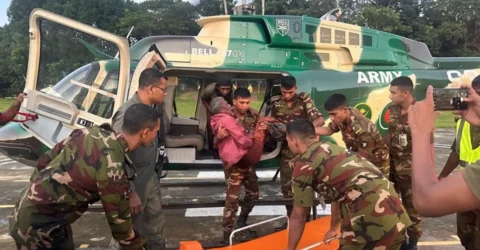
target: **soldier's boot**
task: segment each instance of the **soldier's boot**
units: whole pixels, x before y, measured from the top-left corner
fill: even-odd
[[[161,239],[157,240],[149,240],[146,245],[145,249],[148,250],[166,250],[165,240],[164,239]]]
[[[228,232],[224,231],[223,234],[223,238],[220,243],[220,245],[224,246],[228,246],[229,244],[229,239],[231,232]]]
[[[409,237],[408,240],[404,241],[400,249],[401,250],[417,250],[417,246],[418,240],[417,238]]]
[[[257,238],[257,234],[256,231],[248,229],[247,230],[239,232],[236,237],[240,242],[244,242],[249,240]],[[241,228],[242,228],[248,225],[246,222],[248,218],[248,214],[247,216],[244,216],[240,215],[237,221],[236,228],[236,229]]]

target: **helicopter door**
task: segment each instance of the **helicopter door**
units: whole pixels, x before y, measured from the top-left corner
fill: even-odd
[[[25,122],[22,126],[50,148],[70,134],[73,129],[87,127],[104,123],[110,123],[113,114],[125,100],[125,92],[128,85],[131,72],[130,63],[129,45],[127,39],[42,9],[34,9],[31,13],[29,34],[30,38],[29,59],[25,90],[27,95],[22,105],[21,111],[37,114],[39,118],[35,121]]]
[[[166,69],[166,61],[155,45],[153,44],[149,49],[147,53],[142,57],[137,66],[133,74],[129,90],[128,91],[127,99],[131,98],[138,88],[140,75],[146,69],[151,68],[156,66],[157,69],[162,72]]]

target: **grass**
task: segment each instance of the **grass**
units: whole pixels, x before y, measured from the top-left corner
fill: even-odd
[[[445,111],[440,114],[436,121],[436,128],[450,128],[454,129],[455,128],[455,124],[454,120],[455,116],[452,112],[446,111]]]
[[[0,98],[0,112],[4,112],[5,111],[15,102],[16,98]]]

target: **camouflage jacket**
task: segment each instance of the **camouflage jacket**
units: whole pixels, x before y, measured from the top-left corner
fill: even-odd
[[[303,92],[301,92],[294,97],[294,101],[291,107],[289,107],[285,100],[281,97],[275,100],[273,100],[272,105],[271,116],[276,119],[285,124],[300,118],[306,118],[312,122],[318,118],[323,116],[322,115],[309,95]],[[289,157],[290,158],[294,156],[292,152],[289,149],[286,140],[284,140],[282,146],[282,150],[281,154]]]
[[[398,160],[407,159],[411,159],[412,149],[412,140],[410,128],[408,124],[408,114],[406,111],[402,116],[401,112],[402,108],[401,105],[394,105],[396,104],[390,106],[388,111],[390,112],[389,116],[389,120],[388,131],[391,137],[390,141],[389,150],[391,157]],[[405,133],[407,140],[407,146],[402,146],[400,139],[401,135]],[[433,131],[431,137],[431,143],[435,142],[434,141]]]
[[[28,185],[21,193],[10,220],[10,232],[16,231],[21,235],[29,236],[28,232],[33,229],[45,231],[58,225],[65,225],[74,223],[88,208],[88,204],[101,200],[113,237],[126,249],[140,249],[146,240],[134,233],[130,213],[130,203],[128,195],[129,183],[125,171],[125,153],[128,149],[128,145],[123,137],[115,135],[113,131],[94,126],[94,127],[74,130],[68,137],[56,145],[39,160]]]
[[[350,108],[351,115],[348,122],[339,126],[332,122],[328,125],[331,131],[335,133],[341,131],[346,147],[364,157],[378,167],[383,165],[385,162],[389,163],[389,152],[387,147],[375,125],[355,108]]]
[[[360,174],[366,175],[371,179],[384,179],[384,175],[373,165],[365,159],[361,159],[353,152],[340,147],[329,142],[313,142],[303,154],[299,154],[289,162],[293,170],[293,197],[295,206],[310,207],[313,205],[313,191],[317,192],[328,199],[335,201],[352,198],[345,196],[350,192],[356,190],[368,191],[375,186],[366,185],[362,187],[363,182],[359,182],[357,178]]]
[[[347,245],[353,242],[357,244],[364,244],[387,237],[396,230],[408,227],[412,224],[398,195],[389,181],[377,168],[365,159],[359,157],[351,151],[328,142],[318,142],[314,141],[304,153],[297,156],[290,162],[293,172],[292,176],[293,202],[295,206],[308,208],[313,205],[314,191],[327,198],[338,202],[341,221],[342,236],[340,240],[340,245]]]
[[[243,119],[240,118],[238,113],[236,110],[233,112],[233,116],[238,123],[245,129],[248,134],[253,135],[254,131],[255,131],[255,127],[257,123],[259,118],[259,115],[255,110],[251,109],[246,112],[246,113]]]
[[[291,107],[289,108],[287,102],[282,98],[273,101],[272,104],[271,117],[275,118],[285,124],[300,118],[307,118],[312,122],[318,118],[323,116],[317,108],[314,102],[307,93],[302,92],[297,94]]]

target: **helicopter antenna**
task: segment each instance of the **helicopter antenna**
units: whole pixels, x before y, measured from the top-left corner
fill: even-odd
[[[227,7],[227,3],[226,0],[222,1],[224,2],[224,5],[225,15],[228,15]]]
[[[262,15],[265,15],[265,0],[262,0]]]
[[[126,37],[127,41],[132,32],[134,28],[134,26],[132,26],[127,35]],[[115,56],[116,59],[118,59],[119,53],[118,51],[117,54]]]

